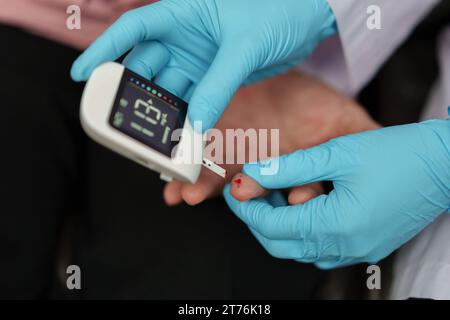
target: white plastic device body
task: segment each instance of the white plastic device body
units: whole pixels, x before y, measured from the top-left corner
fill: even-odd
[[[185,182],[195,183],[200,175],[204,145],[204,139],[200,132],[195,131],[186,116],[181,137],[177,146],[171,157],[164,154],[129,136],[113,127],[109,122],[112,110],[115,102],[125,69],[123,65],[113,62],[109,62],[97,67],[87,82],[82,96],[80,113],[81,123],[84,130],[93,140],[106,147],[152,170],[159,172],[162,180],[169,181],[173,179]]]

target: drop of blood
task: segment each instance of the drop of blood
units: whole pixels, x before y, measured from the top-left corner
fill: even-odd
[[[242,181],[242,180],[243,179],[239,178],[235,180],[234,179],[234,183],[238,185],[239,187],[241,185]]]

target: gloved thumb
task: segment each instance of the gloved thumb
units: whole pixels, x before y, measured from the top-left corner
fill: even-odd
[[[243,172],[252,178],[263,187],[269,189],[281,189],[303,185],[315,182],[326,181],[332,181],[338,179],[350,166],[350,157],[344,156],[346,151],[340,148],[334,139],[329,142],[306,150],[300,150],[293,153],[254,164],[246,164],[243,169]]]
[[[201,121],[203,131],[213,128],[216,123],[229,103],[233,96],[250,74],[252,70],[246,61],[245,54],[240,54],[236,51],[239,46],[228,44],[223,44],[220,48],[212,64],[202,79],[197,86],[193,94],[189,104],[188,115],[192,125],[196,121]]]

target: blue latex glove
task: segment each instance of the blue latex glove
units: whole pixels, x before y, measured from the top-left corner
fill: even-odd
[[[302,262],[313,262],[321,268],[331,268],[361,262],[377,262],[409,240],[441,214],[447,211],[450,205],[450,120],[436,120],[423,123],[391,127],[338,138],[316,147],[280,157],[278,174],[261,176],[261,164],[245,165],[244,172],[267,189],[282,189],[318,181],[332,181],[335,189],[328,195],[322,195],[301,205],[288,206],[280,201],[266,198],[240,203],[231,196],[228,186],[224,191],[226,201],[235,214],[247,224],[266,250],[275,257],[293,259]]]
[[[124,62],[127,67],[147,78],[152,78],[156,75],[156,83],[191,102],[188,114],[191,121],[203,121],[203,130],[213,127],[236,91],[242,84],[255,81],[283,72],[296,65],[310,54],[320,41],[336,32],[335,18],[326,0],[168,0],[161,1],[127,12],[90,46],[74,63],[71,73],[73,79],[77,81],[86,80],[98,65],[107,61],[115,60],[132,48],[134,48]]]

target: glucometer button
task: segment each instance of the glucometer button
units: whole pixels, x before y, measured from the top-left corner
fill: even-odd
[[[173,178],[163,173],[161,173],[160,178],[162,180],[163,180],[167,182],[171,182],[173,179]]]

